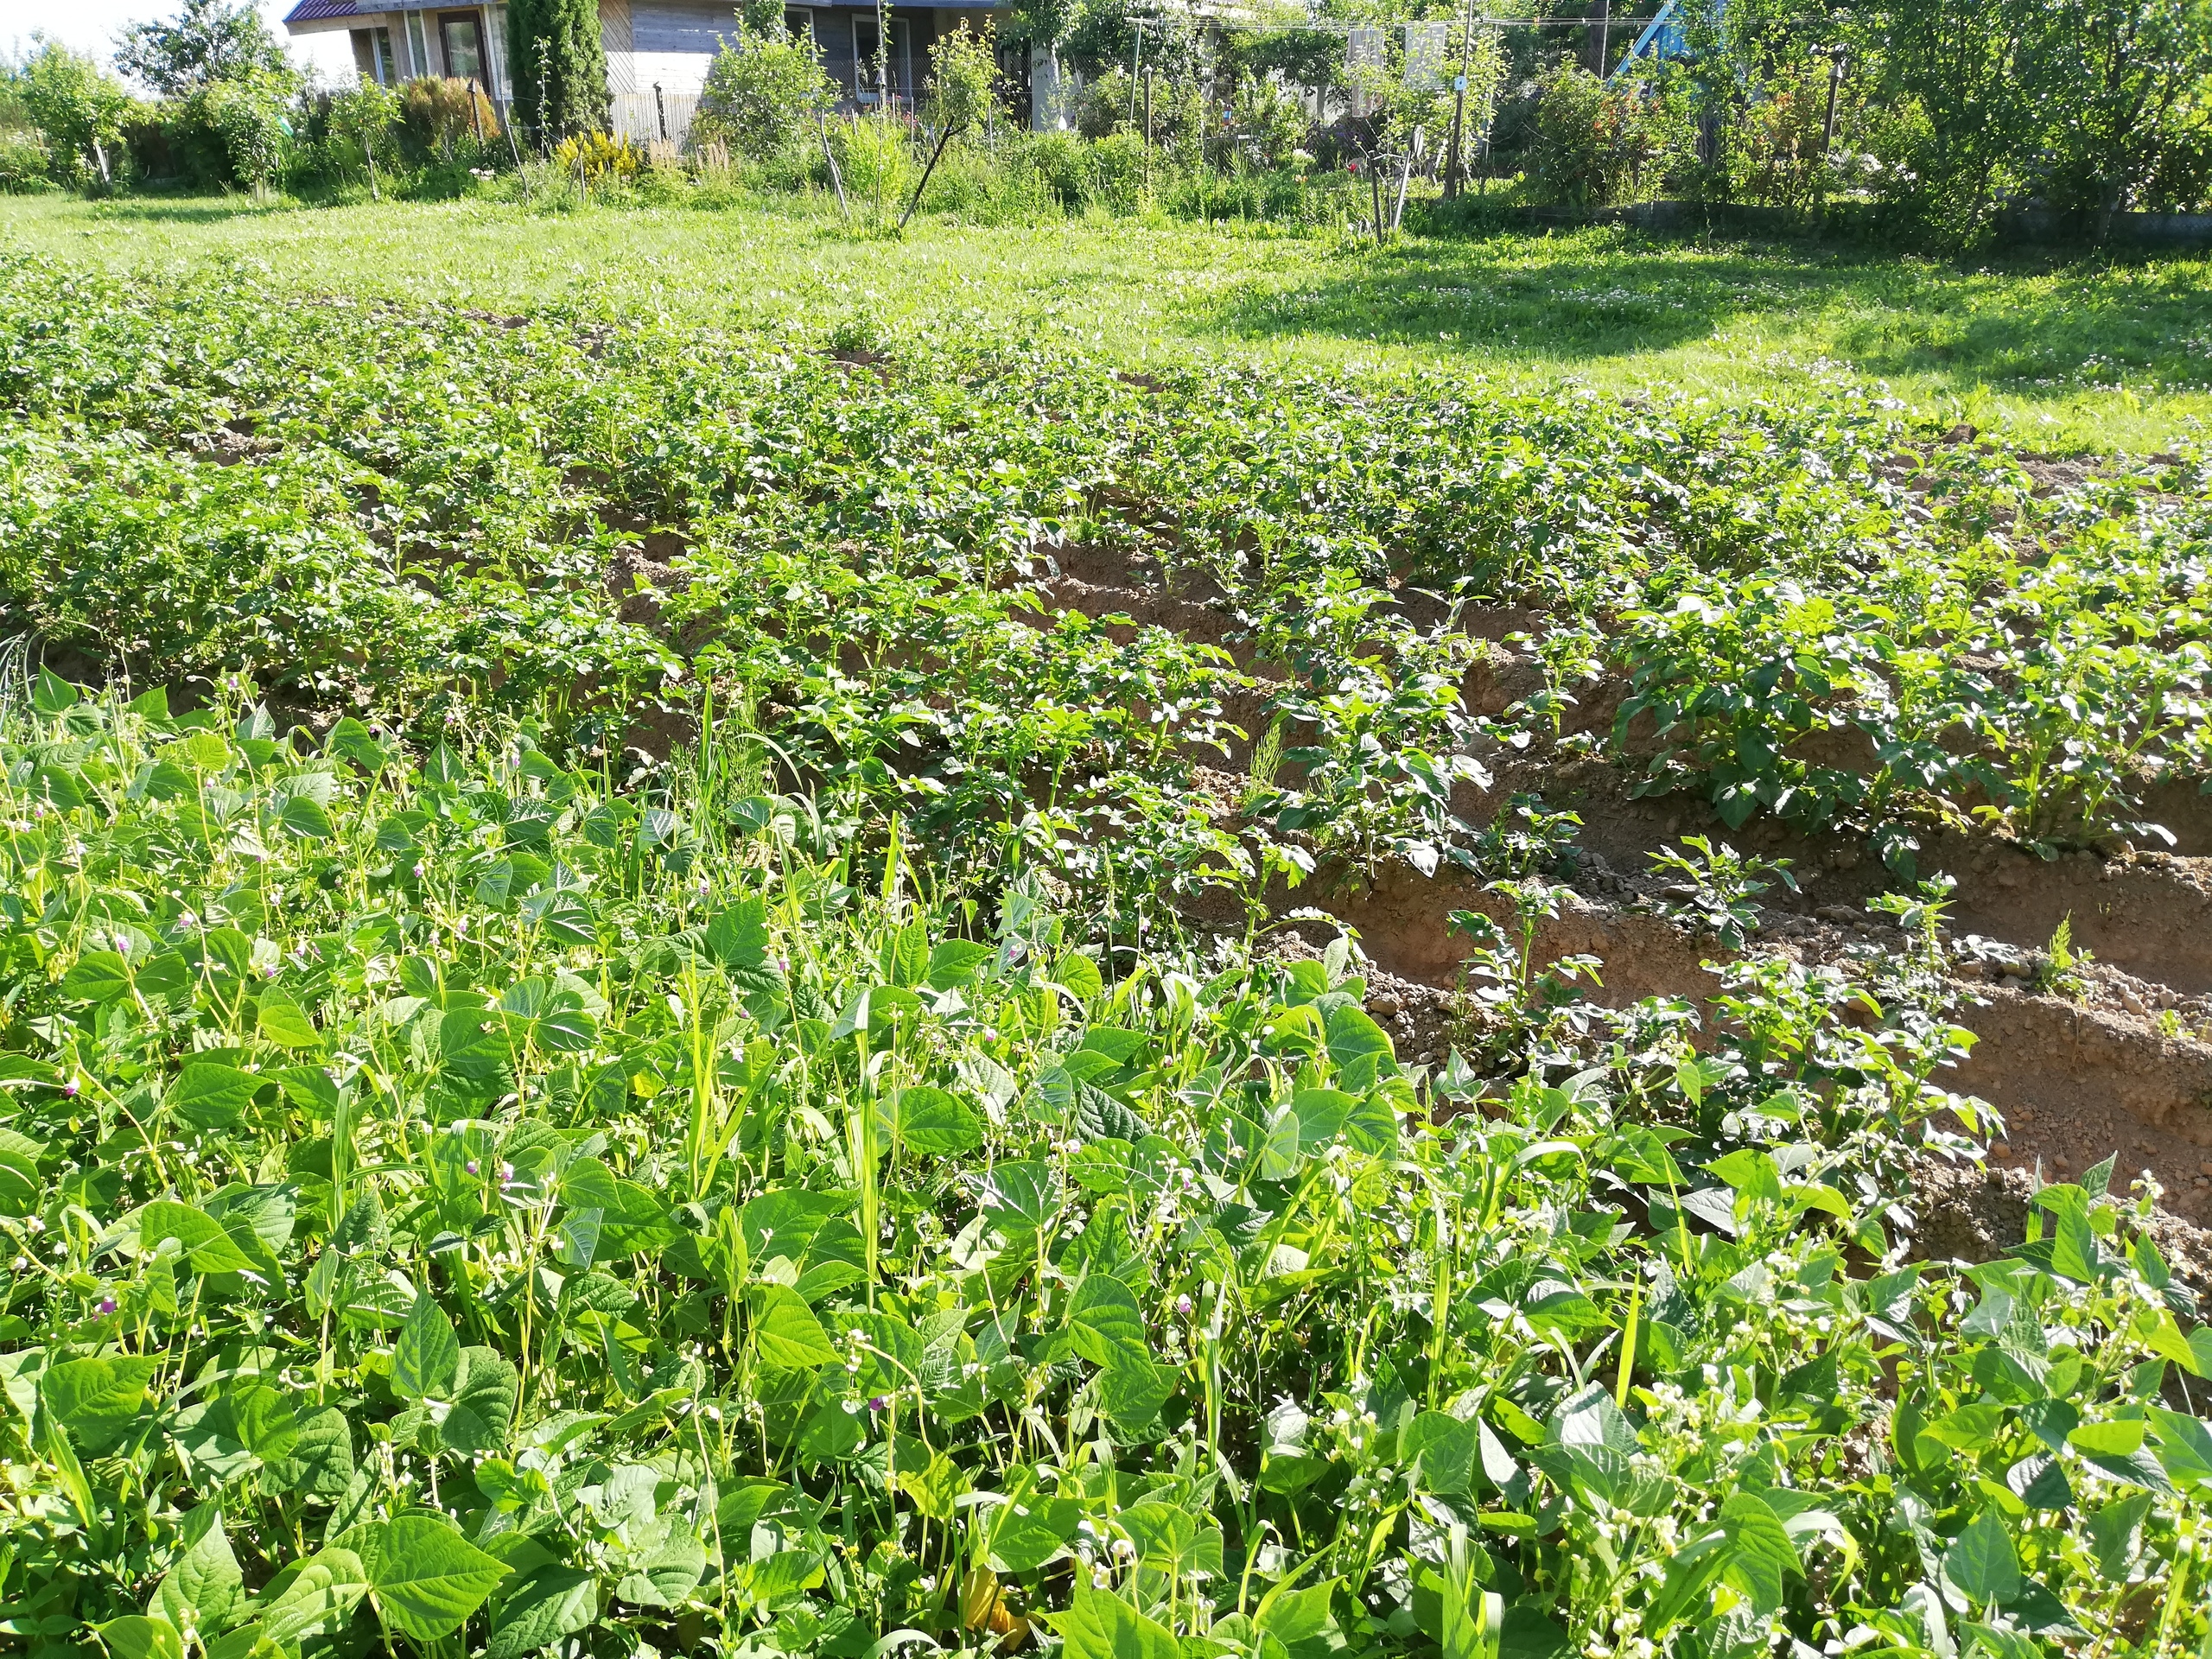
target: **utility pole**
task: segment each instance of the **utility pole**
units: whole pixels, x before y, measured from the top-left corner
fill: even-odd
[[[1459,72],[1454,81],[1455,101],[1446,167],[1444,194],[1446,200],[1455,200],[1459,194],[1465,109],[1471,68],[1471,41],[1474,26],[1473,0],[1467,0],[1463,35],[1462,58]]]

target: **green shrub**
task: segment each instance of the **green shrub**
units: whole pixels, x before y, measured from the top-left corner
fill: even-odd
[[[1039,141],[1053,135],[1005,134],[991,144],[956,144],[948,149],[931,179],[925,205],[931,211],[952,213],[974,223],[988,225],[1022,224],[1060,217],[1065,210],[1063,196],[1039,162]]]
[[[296,88],[290,75],[257,69],[242,78],[210,81],[194,89],[177,107],[173,127],[191,160],[193,169],[204,181],[264,190],[281,178],[291,156],[293,131],[287,112]]]
[[[1136,211],[1145,200],[1153,161],[1140,133],[1120,132],[1090,145],[1088,151],[1088,187],[1084,205],[1096,205],[1117,213]]]
[[[830,124],[828,131],[849,197],[880,209],[887,203],[904,201],[920,171],[904,127],[874,116],[849,118]]]
[[[389,168],[398,162],[396,132],[400,118],[400,99],[393,90],[364,79],[357,86],[332,96],[323,106],[322,116],[327,136],[326,166],[340,179],[365,172],[370,164]]]
[[[1312,121],[1298,96],[1276,81],[1254,79],[1239,82],[1230,109],[1236,154],[1241,158],[1269,168],[1287,166],[1306,141]]]
[[[1085,199],[1084,156],[1086,147],[1075,135],[1065,132],[1048,132],[1033,135],[1026,149],[1026,164],[1064,207],[1079,207]]]
[[[1135,85],[1128,73],[1116,67],[1085,82],[1079,93],[1076,111],[1077,130],[1086,139],[1099,140],[1128,130]]]
[[[724,45],[709,70],[693,128],[694,142],[722,142],[737,156],[753,161],[768,161],[787,154],[808,141],[817,117],[829,107],[836,91],[810,40],[795,39],[779,24],[763,32],[741,22],[736,41]]]
[[[35,130],[25,129],[0,130],[0,194],[35,194],[52,188],[49,175],[51,158],[41,137]]]
[[[50,175],[65,185],[113,182],[124,124],[132,103],[124,86],[91,58],[75,54],[49,39],[25,66],[21,77],[21,103],[42,137]]]
[[[1586,208],[1634,200],[1662,181],[1667,157],[1680,148],[1688,136],[1670,106],[1652,85],[1638,78],[1612,84],[1601,80],[1578,64],[1563,59],[1539,83],[1535,134],[1528,179],[1536,200]]]

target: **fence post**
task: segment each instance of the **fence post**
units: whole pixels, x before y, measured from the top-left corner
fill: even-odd
[[[653,86],[656,102],[659,137],[662,143],[665,143],[669,142],[668,124],[666,120],[665,107],[662,83],[656,82]]]

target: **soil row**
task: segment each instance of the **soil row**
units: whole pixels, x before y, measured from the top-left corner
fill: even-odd
[[[1923,838],[1918,870],[1955,880],[1948,935],[1958,960],[1959,1022],[1978,1033],[1972,1057],[1942,1083],[1996,1105],[2007,1128],[1991,1152],[1996,1192],[2007,1168],[2059,1179],[2118,1154],[2115,1189],[2145,1171],[2164,1187],[2164,1206],[2183,1223],[2212,1222],[2212,810],[2192,789],[2156,804],[2182,838],[2175,853],[2076,853],[2046,860],[1996,835],[1942,830]],[[1582,818],[1574,896],[1536,938],[1539,959],[1592,955],[1602,963],[1595,1000],[1617,1007],[1656,995],[1707,1003],[1720,985],[1713,966],[1728,954],[1663,913],[1666,878],[1653,872],[1649,855],[1698,834],[1789,865],[1798,891],[1777,885],[1762,895],[1761,931],[1749,948],[1823,963],[1903,949],[1896,927],[1865,906],[1894,880],[1860,838],[1844,833],[1803,834],[1768,818],[1732,832],[1704,801],[1681,795],[1637,798],[1632,773],[1586,754],[1521,756],[1483,754],[1495,781],[1454,804],[1466,822],[1484,823],[1517,791]],[[1397,864],[1332,887],[1326,875],[1271,896],[1281,910],[1314,906],[1356,928],[1378,975],[1369,1003],[1409,1058],[1441,1060],[1451,1041],[1468,942],[1450,925],[1455,910],[1508,919],[1503,900],[1449,868],[1431,878]],[[1064,550],[1046,593],[1060,607],[1167,629],[1227,649],[1248,673],[1273,676],[1236,642],[1236,622],[1223,594],[1202,581],[1167,591],[1150,560],[1112,550]],[[1471,629],[1493,644],[1464,690],[1470,708],[1493,713],[1535,688],[1533,663],[1504,642],[1541,624],[1535,613],[1496,608],[1473,617]],[[2050,947],[2063,922],[2077,960],[2054,986]],[[1224,775],[1218,793],[1233,799],[1245,779]],[[1982,1178],[1945,1178],[1962,1193]],[[1611,720],[1593,707],[1583,723]]]

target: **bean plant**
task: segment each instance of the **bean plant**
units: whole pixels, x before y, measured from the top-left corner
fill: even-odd
[[[49,673],[6,718],[5,1084],[0,1219],[15,1256],[0,1322],[7,1491],[0,1527],[7,1630],[26,1650],[181,1654],[740,1649],[853,1656],[901,1646],[1141,1651],[1720,1652],[1795,1643],[2012,1653],[2101,1630],[2146,1653],[2199,1639],[2195,1492],[2212,1478],[2212,1437],[2192,1409],[2212,1340],[2107,1170],[2038,1192],[2026,1240],[1981,1268],[1912,1260],[1907,1151],[1969,1156],[1940,1066],[1964,1039],[1937,1006],[1885,1006],[1838,973],[1770,958],[1733,969],[1725,1018],[1699,1042],[1686,1006],[1529,1007],[1528,1043],[1487,1077],[1406,1067],[1369,1017],[1351,944],[1287,966],[1230,948],[1102,958],[1033,882],[1010,882],[988,906],[936,902],[902,833],[823,834],[797,803],[702,796],[696,778],[637,794],[559,765],[520,728],[501,746],[413,753],[348,718],[316,741],[234,699],[174,715],[160,694],[86,697]]]

